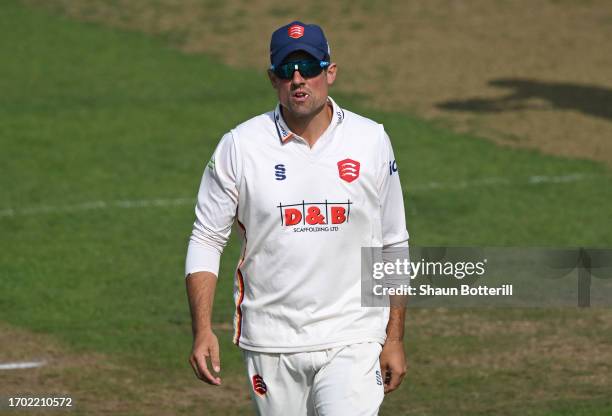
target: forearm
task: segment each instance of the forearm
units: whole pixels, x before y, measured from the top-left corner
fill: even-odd
[[[403,341],[404,335],[405,313],[406,315],[405,300],[403,299],[391,299],[391,303],[388,323],[386,328],[387,338],[388,341]],[[403,296],[392,296],[392,298],[403,298]],[[392,306],[395,304],[396,306]]]
[[[192,320],[192,329],[194,336],[212,330],[212,310],[217,278],[212,272],[198,272],[189,275],[186,279],[186,285]]]

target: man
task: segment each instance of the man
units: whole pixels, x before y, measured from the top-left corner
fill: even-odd
[[[403,343],[404,307],[362,307],[361,302],[361,247],[409,247],[401,188],[390,141],[382,125],[340,108],[327,94],[337,75],[337,64],[330,62],[330,50],[321,27],[295,21],[275,31],[271,38],[269,78],[280,100],[275,110],[250,119],[224,135],[204,172],[196,208],[196,217],[186,260],[187,289],[192,315],[194,342],[190,362],[198,378],[212,385],[221,385],[218,341],[211,328],[211,312],[221,252],[229,237],[232,224],[236,221],[242,237],[242,254],[236,270],[234,296],[236,304],[234,342],[242,349],[255,406],[260,415],[376,415],[385,393],[397,389],[406,371]]]

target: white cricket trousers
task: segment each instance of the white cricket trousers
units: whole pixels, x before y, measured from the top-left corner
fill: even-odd
[[[267,353],[243,350],[243,356],[246,364],[252,398],[259,416],[370,416],[377,415],[384,396],[384,388],[380,369],[379,356],[382,348],[380,344],[373,342],[367,342],[311,352],[287,353]]]

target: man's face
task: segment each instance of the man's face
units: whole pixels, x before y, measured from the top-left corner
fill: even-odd
[[[295,118],[308,118],[318,113],[322,107],[326,105],[329,86],[333,84],[336,76],[337,65],[333,63],[328,66],[327,70],[322,71],[319,75],[311,78],[304,78],[299,71],[294,71],[292,78],[287,80],[279,78],[271,71],[268,71],[269,78],[273,86],[277,91],[280,104]],[[282,63],[304,60],[311,60],[315,59],[309,54],[303,51],[296,51],[287,56]]]

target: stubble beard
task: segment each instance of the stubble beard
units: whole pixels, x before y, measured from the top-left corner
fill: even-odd
[[[322,102],[318,102],[319,100],[310,95],[310,103],[298,104],[293,103],[290,99],[287,107],[293,117],[300,120],[306,120],[314,118],[325,106],[327,100],[322,100]]]

